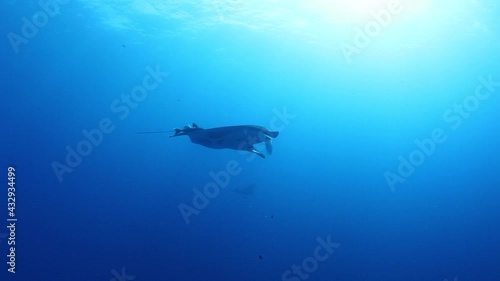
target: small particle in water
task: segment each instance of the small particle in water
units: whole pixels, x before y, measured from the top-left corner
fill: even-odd
[[[262,255],[259,255],[259,259],[263,260],[261,259],[263,259]]]

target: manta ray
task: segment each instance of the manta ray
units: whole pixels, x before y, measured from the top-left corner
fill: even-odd
[[[256,149],[253,145],[264,142],[266,147],[266,151],[268,155],[272,155],[272,146],[271,139],[275,138],[279,135],[279,131],[272,131],[260,126],[248,125],[230,126],[205,129],[201,128],[193,122],[192,125],[188,125],[181,129],[174,129],[174,135],[169,137],[174,137],[186,135],[190,138],[191,142],[197,144],[214,149],[230,149],[247,151],[258,155],[265,159],[265,155]]]

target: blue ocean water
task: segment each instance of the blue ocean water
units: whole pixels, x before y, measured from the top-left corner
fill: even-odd
[[[2,14],[0,54],[2,147],[1,152],[3,180],[0,191],[0,280],[84,281],[167,280],[254,280],[425,281],[500,280],[499,168],[500,66],[500,5],[493,0],[461,1],[322,0],[266,1],[220,0],[149,1],[57,0],[25,1],[6,0],[0,4]],[[273,141],[273,154],[263,159],[252,153],[227,149],[215,150],[191,143],[188,137],[169,138],[172,129],[194,123],[203,128],[256,124],[280,133]],[[136,134],[145,131],[168,131],[156,134]],[[257,144],[256,149],[265,152],[264,144]]]

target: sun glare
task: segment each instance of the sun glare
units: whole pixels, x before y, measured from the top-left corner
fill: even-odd
[[[371,18],[373,14],[381,11],[390,9],[390,7],[400,7],[402,10],[401,17],[408,17],[413,16],[427,10],[430,0],[412,1],[414,2],[395,0],[309,0],[304,3],[302,8],[309,13],[318,18],[325,18],[328,22],[340,24],[354,24],[365,21]]]

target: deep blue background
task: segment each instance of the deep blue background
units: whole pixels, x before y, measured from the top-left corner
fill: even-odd
[[[22,17],[32,20],[34,14],[41,9],[37,1],[10,1],[0,4],[2,14],[0,54],[1,88],[2,168],[5,174],[1,202],[6,202],[8,165],[16,167],[17,207],[17,272],[14,280],[111,280],[123,268],[137,280],[281,280],[283,272],[312,254],[320,237],[342,245],[312,273],[309,280],[379,280],[383,281],[500,280],[499,150],[500,86],[454,131],[442,114],[474,93],[481,75],[500,82],[498,4],[492,1],[458,4],[451,1],[430,4],[413,13],[404,13],[348,63],[338,46],[343,42],[352,42],[355,26],[361,27],[370,17],[354,24],[322,22],[319,15],[297,8],[297,3],[262,2],[156,1],[156,14],[140,9],[142,1],[73,1],[60,6],[60,10],[16,55],[7,37],[8,32],[21,33]],[[277,111],[285,110],[295,117],[282,127],[271,157],[247,160],[250,155],[230,150],[212,150],[189,143],[188,138],[169,139],[167,134],[137,135],[139,131],[168,130],[194,122],[204,128],[252,123],[271,128]],[[208,173],[224,170],[229,160],[238,162],[242,170],[187,226],[178,209],[180,203],[192,205],[193,190],[213,181]],[[397,170],[400,155],[406,158],[417,148],[414,141],[429,138],[435,128],[442,128],[448,137],[405,182],[397,185],[393,193],[387,184],[383,173]],[[74,148],[85,138],[81,131],[97,129],[102,118],[111,118],[115,129],[59,183],[51,165],[55,161],[65,164],[66,146]],[[111,108],[113,101],[141,83],[148,66],[170,73],[123,121]],[[0,238],[1,281],[12,277],[6,270],[7,240]],[[0,225],[7,225],[7,203],[0,203]],[[254,193],[246,196],[234,190],[255,183]],[[299,17],[312,23],[305,26],[291,24]],[[288,8],[298,14],[285,13]]]

